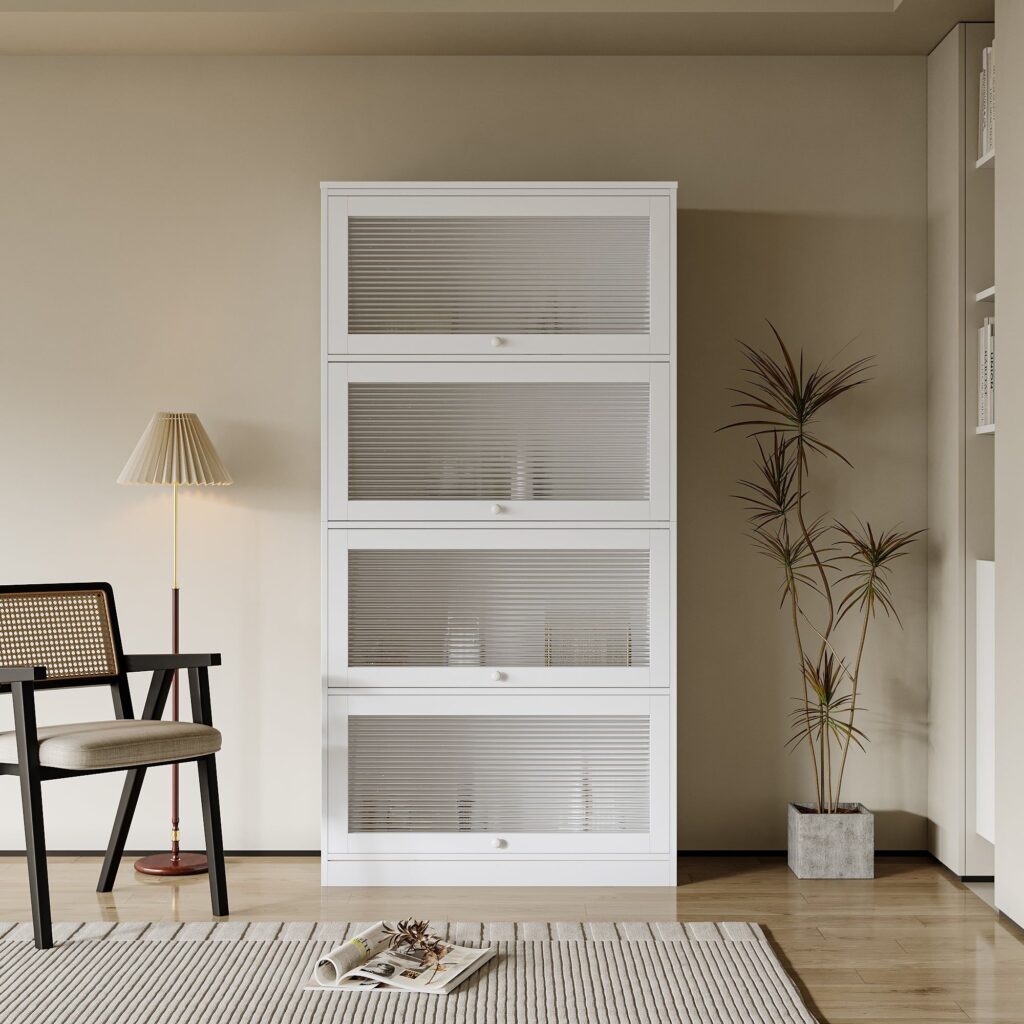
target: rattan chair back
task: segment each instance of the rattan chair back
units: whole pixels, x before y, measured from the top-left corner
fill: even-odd
[[[62,681],[100,680],[109,682],[120,675],[121,648],[112,592],[107,583],[71,584],[0,587],[0,667],[43,666],[47,669],[47,683],[59,686]]]

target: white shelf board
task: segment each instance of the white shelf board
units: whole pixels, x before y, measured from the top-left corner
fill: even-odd
[[[995,150],[993,149],[975,161],[976,163],[976,168],[980,169],[985,168],[994,168],[995,160]]]
[[[980,425],[976,427],[976,433],[980,435],[985,434],[989,434],[994,435],[995,431],[995,424],[989,424],[985,425]]]
[[[995,302],[995,287],[994,285],[976,293],[976,302]]]

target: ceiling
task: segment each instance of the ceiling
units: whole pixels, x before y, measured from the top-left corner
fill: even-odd
[[[926,54],[957,21],[993,21],[994,0],[216,0],[204,3],[197,0],[0,0],[0,55],[585,55]]]

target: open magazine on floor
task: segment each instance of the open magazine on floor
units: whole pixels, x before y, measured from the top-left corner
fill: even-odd
[[[495,947],[475,948],[451,944],[429,934],[427,922],[406,921],[391,925],[381,921],[355,935],[320,958],[314,970],[314,980],[321,988],[343,991],[408,991],[432,994],[447,995],[495,955]]]

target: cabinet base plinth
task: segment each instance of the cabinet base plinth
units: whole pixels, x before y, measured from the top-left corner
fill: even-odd
[[[333,859],[328,856],[322,862],[322,883],[328,886],[419,886],[586,886],[591,887],[614,886],[677,886],[677,863],[675,857],[643,860],[568,860],[511,860],[499,856],[493,858],[474,860],[379,858],[371,859]]]

